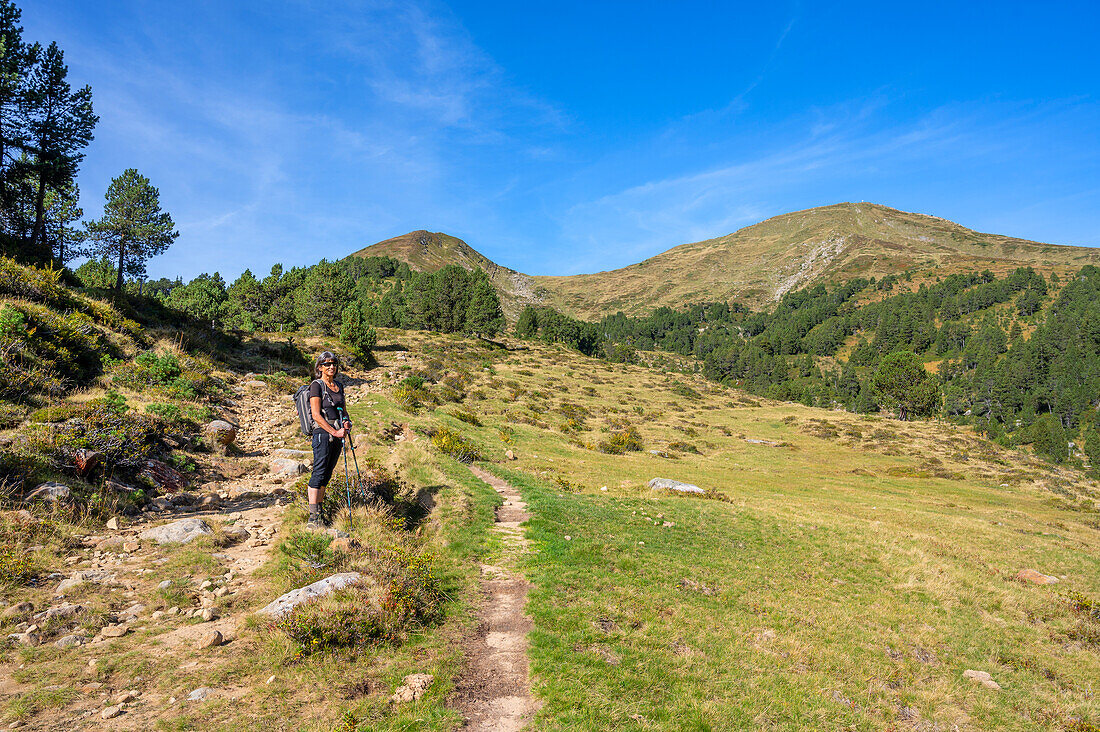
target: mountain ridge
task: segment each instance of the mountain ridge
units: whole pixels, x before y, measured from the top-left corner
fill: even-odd
[[[441,233],[415,231],[362,249],[352,256],[393,256],[409,263],[413,269],[432,271],[448,264],[484,268],[500,291],[511,320],[525,304],[550,305],[573,316],[590,319],[620,311],[632,316],[663,306],[715,300],[740,301],[760,307],[776,300],[788,291],[820,282],[894,274],[913,268],[948,272],[981,269],[1003,270],[1023,266],[1065,271],[1100,262],[1100,249],[1037,242],[1009,236],[974,231],[942,217],[902,211],[878,204],[847,202],[777,215],[720,237],[682,244],[626,267],[583,275],[527,275],[491,261],[460,239]]]

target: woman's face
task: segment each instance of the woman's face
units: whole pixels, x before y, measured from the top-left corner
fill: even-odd
[[[337,371],[337,363],[333,360],[324,360],[319,365],[319,371],[322,376],[330,378],[334,376]]]

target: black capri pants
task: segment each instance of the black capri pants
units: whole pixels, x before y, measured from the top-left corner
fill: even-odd
[[[312,440],[313,454],[314,458],[312,472],[308,485],[311,488],[320,488],[326,486],[329,482],[336,466],[342,450],[342,441],[333,437],[322,429],[313,434]]]

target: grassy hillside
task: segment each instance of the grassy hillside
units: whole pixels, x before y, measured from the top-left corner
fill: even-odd
[[[738,301],[757,307],[769,305],[786,292],[818,282],[836,282],[858,277],[880,277],[909,269],[934,270],[935,275],[989,269],[1000,275],[1019,266],[1031,266],[1046,273],[1057,271],[1063,275],[1086,264],[1100,264],[1100,254],[1095,249],[1039,243],[1006,236],[977,232],[941,218],[906,212],[870,203],[844,203],[780,215],[719,238],[678,246],[635,265],[607,272],[568,276],[527,276],[492,262],[460,240],[443,234],[418,231],[376,244],[355,254],[361,256],[391,256],[409,262],[414,269],[433,270],[451,263],[486,269],[501,292],[511,321],[522,304],[545,304],[582,319],[596,319],[620,310],[629,315],[648,312],[662,305],[679,307],[692,302]]]
[[[559,346],[378,329],[377,363],[349,368],[349,405],[361,436],[358,460],[400,483],[392,509],[356,511],[343,548],[302,534],[301,480],[268,467],[275,450],[305,448],[286,398],[301,379],[293,354],[343,347],[334,340],[294,334],[294,344],[205,340],[171,342],[158,327],[126,325],[114,309],[87,316],[119,324],[95,331],[118,344],[80,383],[10,402],[19,422],[2,436],[24,456],[89,419],[85,411],[57,413],[84,403],[151,430],[148,449],[183,472],[194,502],[183,510],[153,507],[108,529],[111,503],[90,514],[46,502],[17,503],[22,488],[0,495],[0,597],[10,609],[0,620],[2,636],[37,634],[38,644],[16,640],[0,650],[0,713],[27,728],[239,729],[245,721],[275,730],[458,729],[462,723],[452,698],[462,677],[476,603],[478,564],[495,564],[501,548],[488,531],[497,497],[453,458],[476,460],[520,489],[529,507],[530,655],[539,711],[532,729],[828,729],[1093,730],[1100,722],[1094,686],[1100,667],[1100,486],[1085,474],[982,439],[966,427],[936,422],[904,422],[768,400],[680,373],[591,359]],[[316,605],[292,624],[270,623],[254,613],[283,592],[333,572],[352,569],[399,584],[401,602],[422,603],[420,616],[385,615],[387,625],[364,623],[362,598],[354,594]],[[213,533],[193,544],[162,547],[139,534],[180,514],[209,521]],[[217,455],[197,426],[215,412],[241,424],[238,447]],[[388,700],[406,673],[431,672],[435,682],[420,701],[396,705]],[[38,465],[88,501],[106,476],[77,480],[69,464]],[[8,314],[66,294],[47,284],[5,299]],[[646,483],[657,477],[686,481],[707,490],[700,498],[651,491]],[[58,600],[59,581],[78,571],[112,575],[81,584]],[[1016,578],[1026,568],[1056,577],[1057,583],[1039,587]],[[963,676],[967,670],[988,672],[1001,689],[980,686]],[[81,609],[36,622],[42,610],[72,605]],[[201,646],[213,629],[223,634],[219,645]],[[85,639],[66,648],[54,644],[70,634]],[[187,701],[198,689],[208,689],[206,700]]]
[[[537,551],[530,561],[533,671],[544,706],[535,729],[890,729],[1090,729],[1100,718],[1091,684],[1100,672],[1100,491],[1085,476],[991,444],[956,426],[846,414],[747,397],[733,390],[636,367],[593,362],[564,349],[535,347],[495,354],[476,345],[401,335],[402,343],[418,355],[405,372],[435,375],[444,384],[467,379],[464,402],[409,416],[413,425],[445,424],[479,445],[497,473],[521,487],[534,515],[529,528]],[[645,485],[654,476],[689,481],[712,491],[712,501],[654,493]],[[1061,578],[1055,586],[1039,587],[1015,579],[1027,567]],[[993,692],[962,677],[965,670],[987,671],[1003,688]],[[611,453],[637,439],[642,449]]]
[[[769,303],[788,291],[814,283],[893,274],[911,268],[936,268],[942,273],[1028,266],[1061,272],[1100,262],[1100,252],[1094,249],[1043,244],[1010,237],[976,232],[941,218],[900,211],[875,204],[845,203],[781,215],[719,238],[678,246],[643,262],[613,271],[565,277],[534,277],[537,286],[546,290],[553,305],[580,318],[595,318],[620,310],[628,314],[645,312],[660,305],[676,306],[698,301],[737,300],[755,305]]]

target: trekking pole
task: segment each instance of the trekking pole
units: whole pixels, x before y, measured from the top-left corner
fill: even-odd
[[[361,477],[357,462],[357,457],[355,451],[355,445],[349,434],[347,439],[350,446],[358,480],[359,482],[357,487],[361,489]],[[338,406],[338,412],[341,410]],[[350,419],[346,421],[350,423]],[[343,416],[346,420],[346,415]]]
[[[353,461],[355,459],[354,446],[347,432],[345,438],[342,438],[342,447],[345,469],[345,481],[347,500],[349,515],[348,520],[350,529],[352,522],[352,508],[350,478],[348,473],[347,456],[347,449],[348,445],[352,446]],[[345,421],[350,423],[343,411],[340,407],[336,407],[340,418],[341,427],[345,429],[344,425]],[[355,463],[357,475],[357,480],[359,477],[358,465],[356,459]]]

